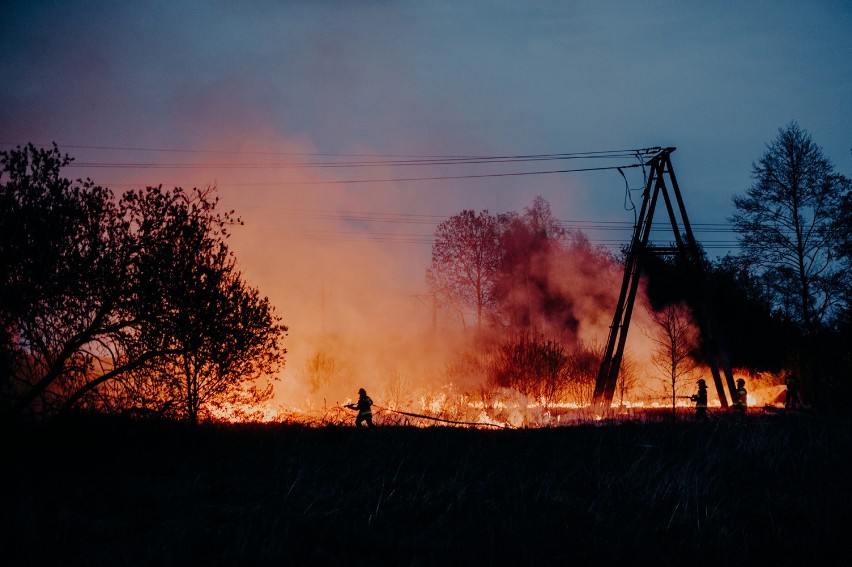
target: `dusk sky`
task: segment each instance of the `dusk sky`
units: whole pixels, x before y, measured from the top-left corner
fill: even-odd
[[[693,223],[724,224],[732,212],[731,196],[749,188],[751,165],[783,126],[797,120],[842,173],[852,175],[852,3],[847,1],[764,1],[752,2],[659,1],[645,2],[311,2],[5,2],[0,20],[0,149],[54,142],[84,165],[66,171],[72,177],[88,177],[117,191],[148,185],[217,186],[225,208],[234,208],[247,224],[235,232],[234,247],[248,280],[274,301],[297,343],[301,307],[330,291],[341,282],[353,294],[380,281],[386,294],[421,294],[435,223],[461,210],[520,211],[539,194],[549,201],[557,218],[588,228],[592,241],[617,249],[630,232],[594,230],[601,221],[633,222],[633,213],[625,209],[625,183],[617,171],[460,179],[334,184],[326,181],[474,175],[594,166],[598,163],[562,161],[461,166],[328,168],[317,163],[411,156],[486,156],[550,154],[674,146],[673,163]],[[736,250],[733,232],[698,232],[714,255]],[[627,177],[633,190],[642,187],[641,170],[631,169]]]

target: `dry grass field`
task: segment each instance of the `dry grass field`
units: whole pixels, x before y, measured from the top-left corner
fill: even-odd
[[[488,431],[442,427],[390,427],[363,430],[347,427],[310,428],[296,425],[210,425],[193,428],[180,424],[89,416],[45,425],[4,424],[1,553],[5,564],[181,565],[212,564],[339,565],[718,564],[841,565],[850,563],[852,506],[852,427],[849,419],[836,415],[754,415],[746,422],[615,423],[542,429]]]

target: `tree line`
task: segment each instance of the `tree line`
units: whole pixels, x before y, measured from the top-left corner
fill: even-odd
[[[781,128],[751,169],[752,184],[743,195],[733,195],[734,215],[729,219],[740,240],[740,252],[712,260],[704,256],[701,271],[707,276],[706,289],[733,365],[747,370],[795,373],[803,383],[803,394],[813,402],[821,382],[842,382],[850,370],[850,320],[852,195],[850,179],[837,171],[808,133],[793,122]],[[473,312],[476,329],[496,330],[515,351],[496,356],[504,361],[513,356],[516,364],[491,372],[492,379],[506,383],[507,368],[516,367],[516,374],[551,383],[553,360],[569,361],[571,351],[589,353],[588,345],[573,345],[578,318],[574,297],[555,284],[555,265],[572,272],[602,273],[624,261],[592,247],[580,232],[567,233],[553,216],[548,203],[539,197],[522,214],[463,211],[438,226],[427,282],[433,294],[465,324],[464,311]],[[684,258],[647,255],[642,262],[654,318],[665,335],[679,305],[693,309],[708,298],[697,297]],[[662,351],[677,352],[678,361],[702,358],[697,344],[687,357],[682,345],[662,344]],[[604,289],[585,289],[586,297],[611,310]],[[570,348],[565,356],[553,356],[560,351],[551,341],[556,340]],[[538,391],[552,389],[546,383],[526,387]],[[534,367],[549,359],[543,370]],[[670,375],[679,373],[679,361]],[[675,394],[674,377],[670,394]]]
[[[220,211],[214,188],[194,189],[151,187],[117,194],[88,180],[71,181],[61,171],[73,159],[56,148],[42,149],[29,145],[0,153],[0,402],[3,412],[47,416],[83,409],[153,414],[195,422],[228,405],[259,402],[271,398],[273,381],[284,360],[283,339],[288,331],[267,298],[245,281],[227,244],[230,227],[241,222],[232,211]]]

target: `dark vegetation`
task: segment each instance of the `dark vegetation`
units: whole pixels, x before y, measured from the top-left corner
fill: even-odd
[[[846,565],[852,546],[848,533],[852,504],[848,473],[852,460],[852,427],[847,417],[824,412],[817,416],[799,414],[750,416],[745,425],[717,419],[708,423],[625,423],[531,430],[486,431],[437,427],[422,429],[400,427],[360,430],[350,427],[309,428],[295,425],[203,425],[76,415],[41,425],[6,424],[2,439],[5,471],[0,553],[6,564],[470,564],[758,564]]]
[[[704,285],[712,303],[716,317],[731,363],[735,367],[758,371],[781,372],[789,363],[782,353],[791,353],[803,340],[803,334],[793,322],[773,311],[770,299],[764,294],[758,281],[738,259],[727,255],[716,262],[705,261],[704,270],[706,280]],[[682,302],[692,309],[697,307],[702,298],[686,276],[687,271],[677,259],[650,255],[644,259],[643,268],[648,284],[647,290],[649,299],[654,309],[662,310],[665,306]],[[701,360],[700,349],[694,353]]]
[[[232,212],[220,212],[214,188],[165,190],[160,186],[126,191],[119,195],[90,181],[63,178],[63,169],[73,160],[55,147],[43,150],[32,145],[0,153],[0,412],[44,418],[74,410],[147,413],[196,422],[221,405],[259,402],[272,397],[272,386],[257,383],[262,379],[275,380],[286,351],[281,343],[286,330],[267,298],[246,282],[227,243],[230,227],[241,222]]]

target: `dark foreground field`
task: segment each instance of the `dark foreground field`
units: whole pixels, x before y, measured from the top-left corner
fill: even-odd
[[[756,416],[744,426],[726,422],[584,426],[534,430],[486,431],[440,428],[387,428],[368,431],[340,427],[314,429],[295,426],[208,426],[195,429],[176,424],[89,418],[38,427],[6,424],[2,442],[4,468],[0,561],[8,565],[41,564],[390,564],[394,565],[627,564],[850,564],[852,545],[852,441],[850,421],[836,416]]]

